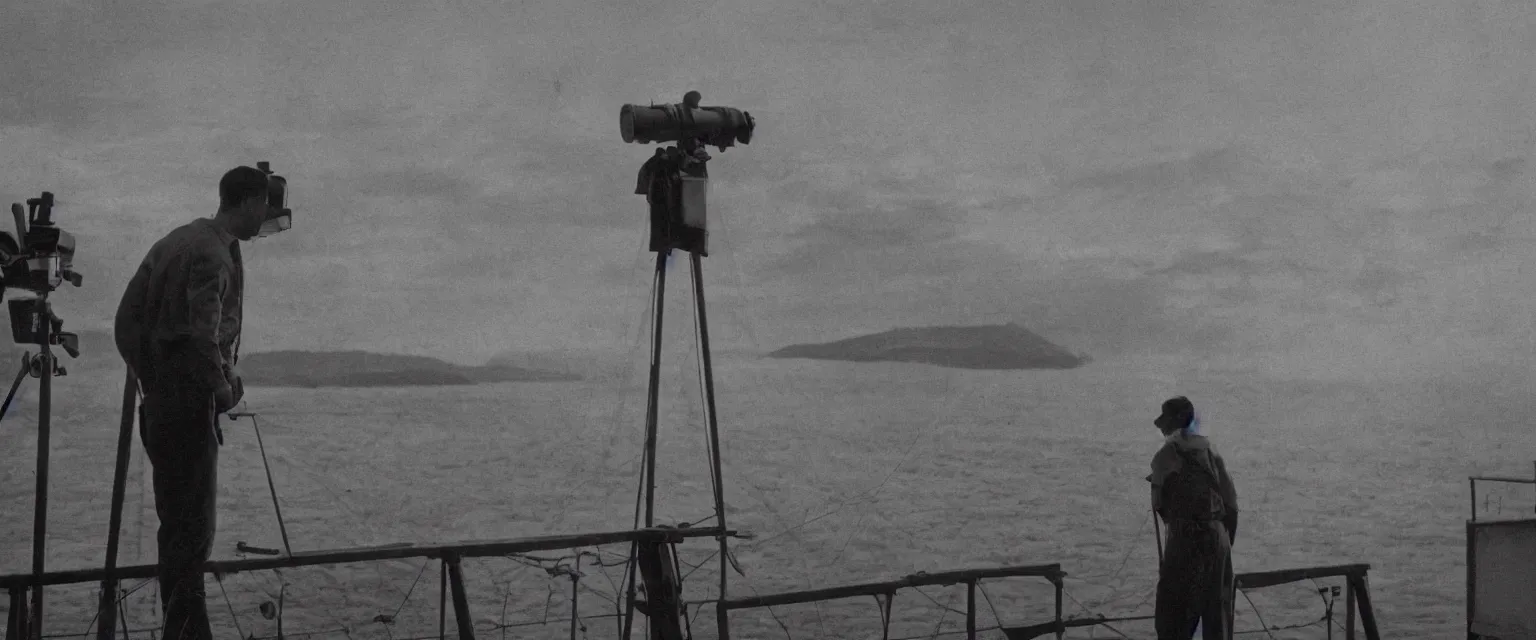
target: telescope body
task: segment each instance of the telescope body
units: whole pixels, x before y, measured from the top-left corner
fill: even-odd
[[[742,144],[749,144],[755,123],[749,114],[734,108],[724,107],[690,107],[680,104],[649,106],[626,104],[621,108],[620,121],[622,138],[627,143],[671,142],[689,138],[727,139],[734,138]]]

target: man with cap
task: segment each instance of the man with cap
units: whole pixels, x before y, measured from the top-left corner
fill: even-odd
[[[1235,488],[1222,459],[1206,436],[1199,434],[1199,421],[1191,402],[1182,395],[1163,402],[1161,414],[1154,421],[1165,442],[1153,458],[1150,475],[1152,507],[1167,529],[1156,594],[1155,623],[1158,640],[1190,640],[1198,627],[1203,629],[1203,640],[1230,640],[1234,614],[1235,578],[1231,561],[1231,546],[1235,539],[1238,509]]]
[[[268,176],[259,169],[241,166],[226,173],[219,184],[220,207],[214,216],[185,222],[154,244],[133,274],[117,309],[114,326],[116,346],[131,372],[136,376],[143,397],[140,432],[152,469],[156,508],[160,522],[158,534],[158,576],[165,640],[204,640],[213,637],[205,604],[204,564],[210,557],[216,529],[217,457],[222,438],[217,418],[241,401],[244,387],[234,369],[242,327],[243,269],[239,244],[261,235],[270,212]]]

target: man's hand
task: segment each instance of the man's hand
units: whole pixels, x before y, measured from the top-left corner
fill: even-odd
[[[243,398],[243,380],[239,375],[235,375],[230,384],[232,390],[231,407],[239,404]]]
[[[236,402],[233,388],[227,383],[223,383],[214,391],[216,414],[222,414],[234,408]]]
[[[243,380],[235,366],[226,364],[223,371],[225,384],[230,388],[229,407],[231,409],[238,405],[243,399]]]

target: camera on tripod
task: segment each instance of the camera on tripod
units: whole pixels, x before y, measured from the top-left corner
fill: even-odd
[[[700,107],[700,92],[689,90],[681,103],[645,106],[624,104],[620,113],[621,135],[625,143],[677,142],[676,146],[660,149],[640,168],[635,194],[646,195],[650,207],[651,229],[650,250],[657,253],[678,249],[702,256],[707,255],[707,207],[708,178],[705,163],[711,159],[704,146],[717,146],[722,152],[736,143],[750,144],[756,122],[749,113],[730,107]]]
[[[74,235],[55,225],[52,219],[54,196],[51,192],[43,192],[40,197],[26,200],[27,211],[18,203],[12,205],[17,236],[0,230],[0,298],[8,291],[24,290],[33,293],[33,297],[15,299],[8,301],[13,339],[18,344],[61,345],[71,357],[79,357],[78,338],[74,333],[61,332],[62,320],[51,311],[46,296],[67,282],[76,287],[81,286],[83,279],[73,268],[76,241]]]

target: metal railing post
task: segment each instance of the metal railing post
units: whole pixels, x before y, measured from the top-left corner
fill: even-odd
[[[449,553],[444,556],[448,575],[458,631],[460,640],[474,640],[473,624],[470,615],[467,602],[467,595],[464,584],[460,560],[457,554]]]
[[[1346,621],[1345,640],[1355,640],[1356,636],[1356,600],[1353,582],[1346,579]]]
[[[977,581],[973,579],[967,582],[967,609],[966,628],[968,640],[976,640],[976,595]]]

